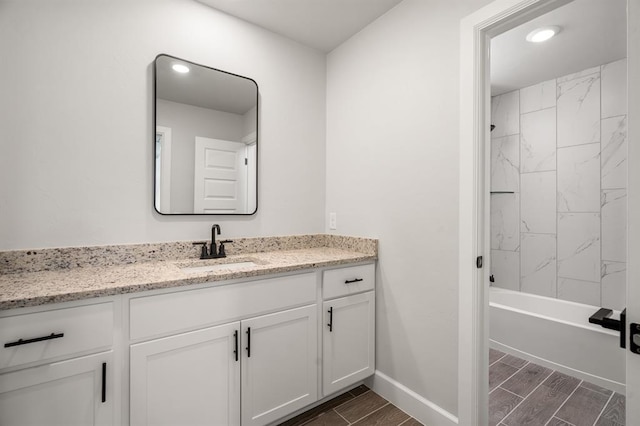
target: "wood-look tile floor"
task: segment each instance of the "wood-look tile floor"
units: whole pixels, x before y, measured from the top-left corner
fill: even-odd
[[[498,351],[490,348],[489,361],[489,426],[625,426],[625,396],[587,382]]]
[[[360,426],[378,425],[385,426],[423,426],[420,422],[411,417],[365,386],[361,385],[283,423],[278,426],[345,426],[349,425]]]

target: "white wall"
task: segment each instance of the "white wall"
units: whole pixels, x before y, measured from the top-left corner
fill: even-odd
[[[406,0],[328,55],[327,64],[327,212],[337,212],[338,233],[380,238],[377,304],[377,369],[454,415],[457,411],[458,148],[459,33],[460,19],[490,1],[486,0]]]
[[[170,241],[207,238],[211,223],[220,223],[225,236],[255,236],[322,232],[325,194],[325,55],[190,0],[60,0],[0,1],[0,49],[3,65],[0,69],[0,250],[10,249]],[[260,90],[259,209],[256,217],[210,217],[160,216],[153,211],[152,62],[158,53],[165,53],[256,79]]]

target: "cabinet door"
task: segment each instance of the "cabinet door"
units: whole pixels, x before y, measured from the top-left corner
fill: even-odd
[[[200,330],[138,344],[132,345],[130,349],[130,418],[132,426],[145,425],[213,425],[240,425],[240,361],[236,354],[239,349],[239,322],[229,324]]]
[[[357,382],[373,374],[375,367],[375,348],[374,344],[375,332],[375,306],[374,291],[345,297],[329,301],[323,303],[324,320],[323,331],[323,395],[327,396],[347,386]]]
[[[318,365],[317,338],[317,304],[249,319],[242,322],[242,346],[243,350],[242,379],[242,426],[264,425],[317,401]]]
[[[17,371],[0,375],[0,425],[22,426],[31,425],[62,425],[66,426],[111,425],[113,421],[113,401],[116,394],[114,387],[110,385],[113,381],[113,355],[111,351],[103,353],[49,364]]]

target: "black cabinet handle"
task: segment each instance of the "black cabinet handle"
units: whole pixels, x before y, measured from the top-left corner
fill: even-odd
[[[332,332],[333,322],[333,307],[330,307],[328,311],[327,311],[329,314],[329,323],[327,324],[329,328],[329,332]]]
[[[345,284],[355,283],[356,282],[360,282],[364,280],[361,278],[355,278],[357,279],[349,280],[345,280]]]
[[[101,400],[103,404],[104,403],[106,402],[106,363],[102,363],[102,396]]]
[[[250,336],[251,336],[250,332],[251,328],[249,327],[248,327],[246,332],[247,336],[247,348],[246,346],[247,353],[247,357],[250,357]]]
[[[234,333],[234,338],[235,342],[234,349],[233,353],[235,354],[235,361],[238,361],[238,330],[235,330]]]
[[[20,339],[17,341],[6,343],[4,345],[5,348],[23,345],[37,342],[61,338],[64,336],[64,333],[51,333],[50,335],[36,338],[28,339]]]

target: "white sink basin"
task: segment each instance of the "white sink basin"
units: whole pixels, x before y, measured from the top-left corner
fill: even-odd
[[[195,266],[191,266],[180,268],[181,271],[185,273],[194,273],[213,272],[222,270],[229,271],[236,271],[240,270],[247,269],[257,266],[256,262],[250,261],[237,261],[239,262],[227,263],[223,263],[204,265]]]

